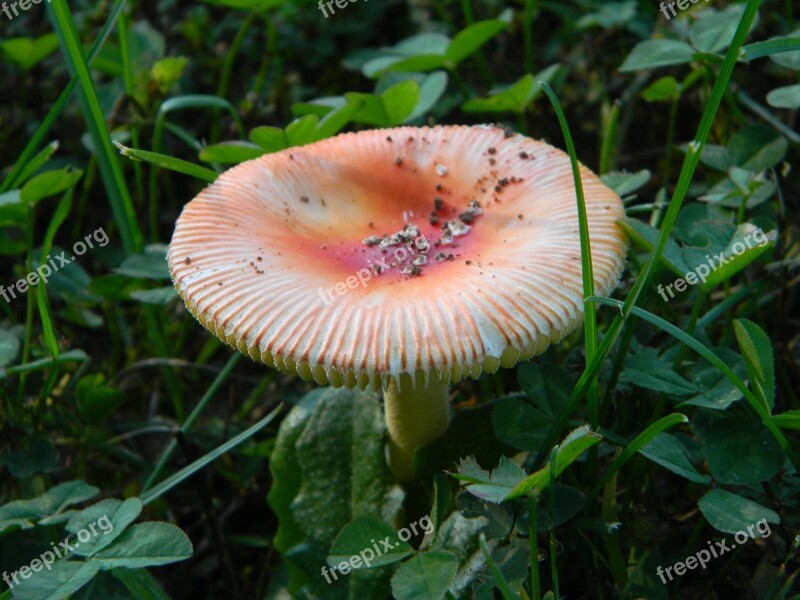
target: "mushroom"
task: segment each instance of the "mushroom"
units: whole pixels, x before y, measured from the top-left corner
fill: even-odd
[[[449,384],[531,358],[573,331],[584,317],[578,217],[570,159],[556,148],[494,126],[443,126],[362,131],[259,157],[228,170],[184,207],[169,248],[168,263],[174,284],[192,314],[215,335],[256,360],[321,384],[383,389],[388,433],[387,458],[398,481],[411,479],[413,451],[445,433],[450,421]],[[613,290],[621,274],[627,242],[615,221],[625,213],[620,198],[591,171],[582,167],[596,291],[604,296]]]

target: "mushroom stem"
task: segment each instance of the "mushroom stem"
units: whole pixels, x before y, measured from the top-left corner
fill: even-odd
[[[390,381],[384,394],[385,406],[385,415],[389,437],[387,452],[388,462],[397,482],[405,482],[413,479],[413,454],[415,450],[424,446],[441,436],[448,428],[450,421],[449,387],[434,376],[430,377],[426,386],[424,374],[418,373],[414,382],[410,375],[403,374],[400,389],[394,379]]]

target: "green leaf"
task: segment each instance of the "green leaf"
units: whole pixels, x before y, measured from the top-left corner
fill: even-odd
[[[536,451],[544,440],[554,419],[536,409],[527,402],[520,399],[507,397],[499,400],[495,405],[492,411],[492,424],[498,439],[520,450]]]
[[[774,89],[768,93],[766,98],[768,103],[772,106],[778,108],[796,109],[800,108],[800,83],[795,85],[787,86]]]
[[[33,499],[21,500],[16,500],[0,506],[0,533],[11,527],[17,527],[28,528],[33,526],[36,520],[58,514],[69,506],[82,502],[96,495],[100,490],[81,481],[77,480],[60,484],[51,488],[43,494]]]
[[[554,487],[555,499],[555,511],[552,521],[548,509],[541,509],[537,511],[537,531],[548,531],[552,528],[557,528],[570,520],[584,508],[585,504],[586,496],[576,488],[559,483],[556,483]],[[548,494],[542,496],[537,501],[547,503],[548,502]],[[527,528],[527,524],[520,523],[520,529]]]
[[[626,356],[624,369],[620,377],[620,381],[658,392],[673,395],[682,396],[695,394],[699,391],[695,385],[688,381],[672,369],[672,363],[661,358],[655,348],[645,348],[637,353],[630,353]]]
[[[649,182],[651,178],[651,172],[645,169],[635,173],[619,172],[609,172],[602,175],[601,180],[616,193],[621,197],[629,196],[637,190]]]
[[[187,57],[167,57],[156,62],[151,69],[151,79],[158,87],[162,93],[167,93],[170,87],[180,79],[188,62]]]
[[[676,436],[664,432],[655,437],[642,448],[639,453],[674,473],[697,483],[709,483],[712,479],[707,475],[701,475],[691,463],[689,452]]]
[[[4,465],[12,476],[19,479],[28,478],[37,473],[51,472],[58,469],[60,465],[55,447],[49,438],[40,434],[35,434],[23,438],[16,450],[8,450],[0,454],[0,465]]]
[[[674,77],[670,76],[666,76],[657,80],[640,93],[642,98],[649,102],[660,102],[671,101],[677,98],[680,94],[680,85]]]
[[[765,481],[771,478],[782,468],[785,458],[781,449],[762,423],[747,416],[737,415],[724,418],[711,425],[706,432],[704,443],[705,452],[710,471],[716,480],[722,483],[740,485]]]
[[[561,367],[554,363],[540,363],[529,361],[517,366],[517,374],[518,384],[531,402],[543,413],[554,417],[562,411],[574,383],[568,373]]]
[[[154,252],[150,253],[129,255],[118,268],[114,269],[115,272],[128,277],[135,278],[158,280],[169,280],[170,276],[168,267],[165,256],[158,253]]]
[[[708,268],[709,272],[701,286],[704,291],[709,291],[719,284],[728,280],[757,259],[774,245],[774,234],[767,235],[759,228],[750,223],[744,223],[738,226],[732,238],[723,251],[723,265],[716,256],[712,259],[715,269]],[[696,267],[697,271],[706,263],[702,263]]]
[[[104,385],[104,378],[102,374],[83,376],[78,383],[75,390],[76,404],[79,413],[86,422],[94,425],[99,423],[112,414],[126,399],[125,395],[121,390]]]
[[[124,584],[127,590],[131,593],[131,597],[140,600],[170,600],[169,596],[165,593],[160,585],[155,579],[146,569],[130,569],[122,567],[118,567],[111,570],[112,575]]]
[[[66,524],[66,530],[76,535],[84,529],[92,535],[86,542],[80,540],[73,545],[76,555],[85,556],[91,556],[108,546],[124,533],[126,529],[140,514],[143,506],[140,499],[135,497],[122,501],[115,499],[105,499],[73,515]]]
[[[620,67],[620,71],[625,72],[643,69],[649,69],[687,63],[694,59],[695,51],[690,45],[682,41],[667,39],[659,39],[657,40],[645,40],[636,45]]]
[[[701,17],[692,24],[689,31],[690,41],[700,52],[709,53],[720,52],[729,46],[732,41],[735,31],[744,11],[745,6],[740,4],[730,6],[724,10],[718,11],[711,10],[703,12]]]
[[[504,21],[498,20],[487,20],[472,24],[457,34],[450,43],[445,54],[447,60],[454,65],[456,65],[475,52],[482,46],[501,31],[507,28],[508,24]]]
[[[631,241],[639,247],[648,252],[652,251],[659,233],[658,230],[646,223],[634,218],[628,216],[620,218],[617,222],[631,239]],[[679,276],[683,276],[688,270],[687,266],[680,248],[673,238],[669,238],[660,259],[661,263]]]
[[[316,135],[319,118],[317,115],[307,115],[293,121],[286,127],[285,132],[286,138],[290,147],[297,146],[301,146],[316,141]]]
[[[178,297],[176,289],[172,286],[166,286],[158,288],[131,291],[130,297],[144,304],[165,305],[174,299]]]
[[[413,113],[419,99],[419,95],[420,91],[419,86],[416,82],[411,80],[398,83],[387,90],[380,96],[387,119],[386,126],[393,126],[398,125],[404,121],[407,117]]]
[[[28,70],[43,60],[57,49],[59,44],[56,33],[49,33],[35,39],[28,37],[9,38],[0,42],[0,49],[7,58],[21,67],[25,70]]]
[[[602,437],[599,433],[594,432],[587,426],[582,426],[572,431],[558,447],[555,469],[556,478],[560,474],[582,454],[590,447],[599,443]],[[548,463],[538,471],[528,476],[509,493],[504,499],[508,500],[526,495],[530,492],[540,493],[550,484],[551,467]]]
[[[0,367],[3,367],[13,362],[18,356],[20,348],[20,342],[17,336],[5,329],[0,329]]]
[[[525,477],[525,472],[515,463],[506,457],[502,457],[499,464],[487,478],[485,471],[479,469],[473,459],[469,459],[460,465],[459,472],[457,478],[475,482],[466,488],[470,493],[483,500],[497,504],[501,503],[509,494]]]
[[[14,600],[61,600],[76,592],[90,581],[99,571],[100,565],[94,561],[86,562],[60,560],[52,564],[50,570],[34,573],[29,579],[20,581],[20,585],[13,587]]]
[[[22,201],[30,205],[34,205],[45,198],[61,193],[73,186],[80,178],[83,172],[80,170],[74,170],[69,167],[62,170],[54,170],[43,173],[32,178],[22,187],[21,194]]]
[[[788,141],[774,129],[765,125],[751,125],[738,130],[732,137],[728,145],[729,156],[731,164],[753,171],[760,171],[774,167],[783,160],[788,148]]]
[[[239,163],[259,157],[265,153],[264,149],[256,145],[241,141],[231,141],[207,146],[200,151],[199,156],[200,160],[207,162],[217,162],[226,164]]]
[[[742,531],[746,531],[748,526],[753,526],[763,520],[768,523],[779,524],[781,519],[777,513],[757,503],[736,494],[719,489],[708,491],[697,503],[705,517],[712,526],[719,531],[732,534]]]
[[[274,152],[282,150],[289,147],[289,142],[284,131],[281,128],[262,126],[252,129],[249,136],[250,141],[256,144],[268,152]]]
[[[775,384],[774,361],[772,346],[768,335],[755,323],[746,319],[735,319],[733,322],[734,330],[748,373],[750,386],[756,396],[762,400],[766,408],[771,412],[774,406],[775,394]]]
[[[394,483],[385,460],[384,419],[377,395],[354,390],[324,388],[308,395],[283,419],[270,463],[274,481],[267,500],[279,519],[275,545],[287,562],[289,578],[288,588],[291,593],[335,600],[357,597],[387,597],[389,585],[389,572],[383,568],[362,570],[327,584],[320,570],[337,535],[348,522],[366,516],[393,523],[399,511],[401,495]]]
[[[413,549],[407,542],[398,538],[398,533],[394,527],[379,519],[372,517],[359,517],[346,524],[335,538],[327,558],[327,563],[332,567],[348,562],[351,569],[378,567],[397,562],[405,558],[413,553]],[[380,540],[385,540],[394,547],[390,550],[386,550]],[[373,544],[378,541],[380,554],[376,553]],[[345,572],[339,568],[340,574]],[[368,559],[369,554],[374,558]]]
[[[391,580],[392,592],[396,600],[441,600],[454,580],[458,569],[458,560],[452,553],[445,551],[434,551],[419,554],[403,564],[396,572]]]
[[[779,36],[766,40],[749,44],[742,47],[740,55],[742,60],[749,61],[762,57],[769,56],[771,60],[783,66],[797,70],[800,69],[800,29],[794,31],[788,36]]]
[[[102,568],[107,569],[118,567],[137,568],[167,564],[187,559],[192,555],[193,549],[190,540],[182,530],[174,525],[164,522],[145,522],[128,528],[117,539],[94,555],[92,561],[96,561]]]
[[[26,181],[42,167],[46,164],[59,147],[59,144],[56,140],[47,145],[35,156],[27,163],[21,171],[18,178],[18,183],[23,183]]]

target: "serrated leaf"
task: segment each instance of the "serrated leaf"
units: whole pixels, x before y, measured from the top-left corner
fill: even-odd
[[[498,466],[492,472],[489,478],[482,482],[469,485],[466,489],[475,496],[483,500],[497,504],[503,501],[509,494],[525,477],[525,472],[515,463],[506,457],[502,457]]]

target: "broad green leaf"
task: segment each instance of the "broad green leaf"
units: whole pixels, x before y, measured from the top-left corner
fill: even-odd
[[[40,572],[32,573],[31,577],[13,588],[13,593],[15,600],[62,600],[76,592],[89,582],[98,573],[100,566],[97,562],[91,561],[87,562],[59,560],[52,564],[49,570],[40,570]]]
[[[168,280],[170,277],[169,271],[165,256],[156,253],[133,254],[126,258],[118,268],[114,269],[115,272],[128,277],[135,278],[158,280]]]
[[[172,286],[167,286],[158,288],[131,291],[130,297],[144,304],[161,305],[165,305],[174,299],[178,297],[176,289]]]
[[[452,553],[445,551],[433,551],[419,554],[403,564],[395,573],[391,580],[392,592],[396,600],[441,600],[454,580],[458,570],[458,560]]]
[[[678,438],[665,432],[655,437],[638,452],[644,456],[676,474],[697,483],[709,483],[712,479],[707,475],[701,475],[691,463],[688,451]]]
[[[666,76],[659,79],[643,90],[641,94],[642,98],[649,102],[658,102],[671,101],[677,98],[680,94],[680,85],[674,77],[670,76]]]
[[[355,597],[387,597],[389,588],[389,574],[384,567],[362,570],[327,583],[320,570],[337,535],[348,522],[366,516],[393,523],[398,513],[402,496],[394,483],[385,460],[384,417],[376,395],[353,390],[324,388],[310,394],[288,414],[281,425],[270,463],[274,482],[267,500],[279,519],[275,547],[284,555],[289,576],[288,589],[293,594],[337,600]]]
[[[723,251],[724,255],[720,258],[715,254],[711,259],[710,264],[705,261],[699,263],[694,270],[701,279],[701,286],[704,291],[709,291],[719,284],[727,280],[756,260],[774,245],[774,234],[766,234],[759,228],[750,223],[742,223],[736,230],[733,237]],[[701,271],[701,267],[707,267]]]
[[[637,5],[635,1],[626,1],[624,2],[610,2],[606,4],[601,4],[592,12],[581,17],[575,24],[579,29],[587,29],[593,27],[601,27],[605,29],[610,29],[616,26],[622,26],[628,23],[635,18]]]
[[[167,57],[156,62],[151,69],[151,79],[158,87],[162,93],[167,93],[170,87],[180,79],[188,62],[187,57]]]
[[[555,497],[555,510],[552,521],[549,512],[549,491],[538,499],[540,506],[537,512],[537,531],[548,531],[554,527],[558,527],[567,522],[580,512],[585,507],[586,496],[576,488],[556,482],[554,487]],[[527,524],[520,523],[520,529],[527,530]]]
[[[13,450],[8,450],[0,454],[0,465],[4,465],[12,476],[19,479],[28,478],[37,473],[51,472],[58,469],[60,465],[55,447],[49,438],[41,434],[34,434],[22,438],[20,445]]]
[[[489,113],[500,112],[524,112],[528,106],[542,91],[540,82],[549,83],[561,67],[558,63],[545,69],[534,76],[529,74],[524,76],[513,84],[492,92],[489,97],[468,100],[461,108],[466,112],[485,112]]]
[[[56,33],[49,33],[35,39],[28,37],[22,37],[10,38],[0,41],[0,49],[7,58],[21,67],[25,70],[29,70],[43,60],[57,49],[59,44]]]
[[[688,63],[694,58],[695,52],[691,46],[683,41],[667,39],[658,39],[656,40],[646,40],[636,45],[620,67],[620,71],[625,72],[643,69],[649,69],[666,66]]]
[[[572,431],[558,447],[555,469],[556,478],[560,474],[590,447],[600,442],[603,436],[590,430],[589,426],[582,426]],[[543,468],[528,476],[509,493],[504,499],[508,500],[526,495],[530,492],[540,493],[550,484],[551,467],[548,463]]]
[[[759,171],[774,167],[783,160],[788,148],[788,141],[771,127],[763,125],[751,125],[738,130],[732,137],[728,145],[729,158],[732,164],[752,171]]]
[[[7,528],[19,526],[25,529],[34,526],[34,521],[60,513],[70,506],[84,501],[96,495],[100,490],[79,480],[62,483],[53,487],[43,494],[33,499],[15,500],[0,506],[0,534]]]
[[[76,554],[82,556],[91,556],[108,546],[124,533],[125,529],[138,517],[142,510],[142,502],[136,497],[122,501],[115,499],[105,499],[73,515],[66,524],[66,530],[78,536],[78,541],[73,544]],[[85,542],[80,538],[86,538]]]
[[[21,191],[21,197],[22,201],[28,204],[34,205],[45,198],[56,195],[63,192],[73,186],[81,178],[83,171],[68,167],[62,170],[53,170],[35,176],[25,183]]]
[[[737,4],[720,11],[709,10],[704,12],[691,26],[689,34],[691,43],[701,52],[708,53],[714,53],[722,51],[730,45],[737,27],[745,8],[744,4]]]
[[[327,559],[328,566],[335,567],[345,562],[349,563],[349,568],[354,570],[364,568],[378,567],[397,562],[405,558],[413,553],[413,548],[405,541],[399,539],[397,530],[382,520],[372,517],[359,517],[346,524],[336,537],[330,549]],[[391,550],[387,550],[381,541],[385,541],[392,546]]]
[[[199,156],[200,160],[207,162],[216,162],[226,164],[239,163],[259,157],[265,153],[264,149],[254,144],[240,141],[231,141],[207,146],[200,151]]]
[[[414,81],[404,81],[393,86],[383,93],[380,97],[387,119],[386,126],[396,126],[403,122],[407,117],[413,113],[419,99],[420,90],[418,84]]]
[[[800,108],[800,84],[796,84],[774,89],[768,93],[766,98],[768,103],[772,106],[777,108],[796,109]]]
[[[316,140],[326,139],[336,134],[352,120],[360,107],[359,103],[348,102],[341,106],[331,111],[320,120],[316,128],[315,135]]]
[[[316,141],[316,132],[319,121],[319,117],[315,115],[307,115],[291,122],[285,129],[286,138],[290,147],[297,146],[301,146]]]
[[[281,5],[287,2],[289,0],[202,0],[206,3],[237,9],[246,10],[259,10],[264,11]]]
[[[86,422],[92,424],[98,424],[112,414],[126,399],[125,395],[121,390],[104,385],[104,378],[102,374],[83,376],[78,383],[75,390],[76,404],[79,413]]]
[[[499,20],[487,20],[472,24],[457,34],[453,39],[448,47],[445,55],[447,60],[454,65],[458,64],[476,51],[493,37],[508,26],[506,22]]]
[[[19,354],[20,346],[20,342],[17,336],[5,329],[0,329],[0,367],[3,367],[13,362]]]
[[[658,230],[640,220],[629,217],[623,217],[617,221],[630,238],[632,242],[647,252],[651,252],[654,247],[655,242],[658,235]],[[677,275],[682,276],[688,271],[688,268],[682,254],[681,249],[673,239],[669,237],[664,251],[661,257],[661,263]]]
[[[283,129],[275,127],[262,126],[254,128],[249,135],[250,141],[256,144],[268,152],[274,152],[282,150],[289,147],[289,142]]]
[[[678,396],[692,395],[698,392],[698,388],[673,370],[672,363],[661,358],[655,348],[645,348],[637,353],[629,353],[625,360],[625,367],[620,376],[620,381],[658,392]]]
[[[651,178],[651,174],[649,170],[644,169],[635,173],[617,172],[608,172],[601,176],[601,181],[621,197],[629,196],[646,184]]]
[[[736,494],[720,489],[716,489],[708,492],[698,501],[698,505],[705,517],[714,528],[721,532],[734,534],[740,531],[747,531],[747,526],[753,526],[762,521],[775,524],[780,524],[780,516],[773,511],[757,503]]]
[[[574,382],[565,369],[554,363],[541,363],[529,361],[517,366],[517,377],[518,383],[522,390],[535,407],[545,414],[554,417],[560,414],[566,403]]]
[[[734,330],[747,370],[750,386],[755,395],[761,399],[770,413],[773,409],[775,397],[775,384],[774,361],[772,345],[768,336],[756,323],[746,319],[735,319],[733,322]]]
[[[705,433],[704,446],[706,458],[713,477],[721,483],[739,485],[762,482],[772,478],[783,466],[785,459],[784,453],[773,437],[760,421],[743,415],[727,416],[712,424]]]
[[[46,146],[34,157],[25,165],[18,178],[17,181],[22,183],[26,181],[42,167],[46,164],[59,147],[58,141],[53,141]]]
[[[120,567],[137,568],[167,564],[187,559],[192,555],[193,549],[190,540],[182,530],[174,525],[164,522],[145,522],[131,527],[127,529],[109,545],[97,552],[92,559],[105,569]]]
[[[520,450],[536,451],[544,440],[555,418],[547,415],[536,409],[528,402],[517,398],[506,397],[499,400],[495,405],[492,411],[492,424],[498,439]]]

